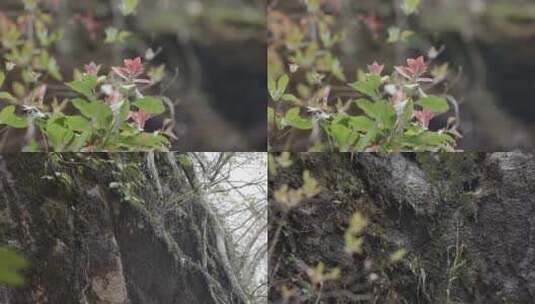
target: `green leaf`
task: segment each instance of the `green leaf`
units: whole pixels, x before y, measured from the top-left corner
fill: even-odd
[[[118,120],[121,123],[127,120],[128,115],[130,111],[130,102],[127,100],[129,99],[124,99],[119,109]]]
[[[405,104],[400,119],[402,127],[409,123],[412,118],[413,115],[414,105],[412,101],[413,100],[408,100]]]
[[[75,131],[84,131],[88,129],[90,129],[90,122],[85,118],[81,116],[77,115],[73,116],[66,116],[65,118],[65,122],[68,128]]]
[[[168,139],[164,136],[158,134],[142,132],[134,135],[124,136],[119,139],[119,144],[131,149],[139,150],[139,148],[149,148],[153,149],[166,150],[166,147],[169,143]]]
[[[281,98],[281,100],[288,102],[295,103],[299,103],[299,100],[295,95],[291,94],[284,94]]]
[[[277,83],[277,89],[281,92],[285,92],[288,84],[289,83],[289,79],[288,75],[284,74],[279,79]]]
[[[403,12],[407,15],[410,15],[416,12],[421,2],[421,0],[403,0],[402,7]]]
[[[270,77],[268,80],[268,90],[271,96],[274,101],[279,101],[284,94],[287,88],[289,81],[289,76],[285,74],[280,77],[276,83],[275,84],[275,80]]]
[[[364,111],[365,114],[370,117],[375,119],[378,115],[377,110],[374,103],[366,99],[360,99],[356,101],[357,106]]]
[[[114,136],[117,132],[121,127],[126,120],[130,111],[130,102],[127,100],[129,99],[125,99],[119,104],[119,108],[117,113],[114,118],[111,132]]]
[[[362,109],[366,115],[376,120],[376,121],[381,129],[389,129],[393,126],[396,117],[396,113],[394,107],[388,102],[384,100],[381,100],[374,102],[365,99],[361,99],[356,101],[358,107]]]
[[[395,43],[400,41],[402,42],[406,42],[416,33],[413,31],[407,30],[401,31],[401,29],[397,27],[389,27],[388,30],[388,34],[387,43]]]
[[[97,76],[93,74],[85,74],[81,80],[75,80],[66,84],[68,86],[73,90],[85,96],[90,99],[93,99],[93,91],[97,85]]]
[[[417,135],[409,136],[405,136],[404,139],[405,144],[407,144],[412,147],[423,149],[430,147],[435,147],[446,146],[454,143],[454,138],[450,135],[446,133],[433,132],[429,131],[425,131]]]
[[[345,82],[346,80],[346,78],[344,74],[342,66],[339,60],[337,59],[333,59],[333,60],[330,67],[331,73],[339,80]]]
[[[331,133],[333,137],[338,144],[341,152],[345,152],[349,150],[350,146],[358,139],[359,135],[358,133],[353,131],[349,128],[341,124],[333,124],[331,127]]]
[[[353,129],[357,131],[361,131],[365,132],[372,128],[374,124],[374,122],[368,118],[364,116],[357,116],[355,117],[351,117],[349,121],[350,125]]]
[[[268,77],[268,81],[267,85],[270,96],[274,99],[275,98],[273,98],[276,93],[277,86],[275,81],[273,77],[271,75]]]
[[[106,37],[104,42],[108,44],[117,43],[123,43],[133,34],[130,32],[121,30],[121,31],[113,27],[109,27],[105,29],[105,31]]]
[[[46,70],[50,76],[51,75],[55,80],[60,81],[62,80],[62,77],[60,73],[59,66],[57,62],[54,58],[50,58],[46,67]]]
[[[96,100],[91,102],[81,99],[76,99],[72,101],[74,107],[79,110],[82,115],[94,122],[94,127],[101,129],[106,129],[109,125],[110,120],[112,116],[112,112],[109,106],[100,101]]]
[[[139,4],[139,0],[122,0],[120,7],[120,9],[123,15],[127,16],[135,13],[138,5]]]
[[[304,118],[299,115],[300,109],[299,107],[296,107],[289,109],[285,116],[285,124],[292,127],[303,130],[307,130],[312,128],[313,124],[311,119]]]
[[[70,146],[68,150],[77,152],[81,150],[85,145],[86,147],[86,143],[90,138],[92,134],[92,130],[91,129],[87,129],[80,134],[79,135],[75,135],[75,138],[72,145]]]
[[[5,74],[2,72],[0,72],[0,86],[1,88],[5,80]]]
[[[72,100],[73,106],[80,111],[80,113],[86,117],[90,118],[94,116],[96,114],[95,109],[91,102],[78,98],[79,99],[76,99]]]
[[[53,147],[55,151],[63,151],[64,149],[70,142],[74,137],[74,132],[60,124],[60,120],[56,119],[50,119],[47,123],[45,128],[45,132],[49,141]]]
[[[449,106],[447,101],[446,100],[442,98],[437,96],[430,95],[428,96],[423,98],[417,101],[417,104],[423,108],[423,109],[427,109],[438,115],[446,112],[449,110]]]
[[[5,124],[11,127],[16,128],[26,128],[27,126],[27,122],[26,118],[20,117],[14,114],[15,112],[15,106],[6,106],[0,113],[0,123]]]
[[[381,84],[381,80],[380,76],[374,75],[370,75],[366,80],[360,81],[350,84],[350,86],[359,92],[374,98],[377,97],[377,90],[380,86]]]
[[[365,136],[360,137],[360,138],[357,143],[355,149],[357,151],[363,151],[377,140],[379,133],[380,130],[374,124],[368,131]]]
[[[19,271],[27,267],[28,265],[27,261],[16,253],[8,248],[0,247],[0,282],[8,284],[14,286],[18,286],[22,285],[24,281],[23,278],[19,273]]]
[[[17,99],[12,95],[8,92],[2,91],[4,92],[0,92],[0,100],[4,99],[14,103],[18,102],[17,101]]]
[[[268,125],[276,124],[275,123],[275,112],[273,108],[272,107],[268,107],[267,109],[267,113]]]
[[[160,99],[153,97],[148,96],[143,98],[142,98],[135,101],[131,104],[142,110],[145,112],[152,114],[160,114],[166,111],[163,103]]]

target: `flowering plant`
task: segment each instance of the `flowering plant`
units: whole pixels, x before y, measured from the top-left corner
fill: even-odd
[[[455,149],[457,139],[461,135],[456,131],[457,118],[451,117],[441,125],[431,127],[430,123],[435,118],[450,113],[450,105],[457,105],[453,97],[443,94],[430,94],[433,89],[446,78],[447,65],[430,68],[431,63],[440,52],[433,47],[425,56],[407,59],[405,65],[392,67],[390,74],[386,74],[385,66],[376,62],[369,64],[366,71],[359,70],[356,81],[348,81],[343,65],[335,53],[337,43],[344,39],[344,33],[335,31],[335,18],[321,9],[321,1],[305,1],[307,13],[297,22],[272,6],[269,11],[268,23],[271,36],[268,51],[268,88],[270,95],[268,111],[271,150],[302,149],[314,151],[451,151]],[[378,37],[382,25],[377,17],[360,17],[372,32],[373,37]],[[395,29],[391,27],[389,41],[398,41],[411,34],[397,28],[398,38],[392,37]],[[402,8],[408,15],[417,11],[417,5]]]
[[[82,71],[75,69],[72,81],[59,85],[63,90],[62,94],[57,94],[50,89],[63,80],[58,63],[49,51],[55,43],[62,38],[62,30],[53,30],[53,16],[40,10],[40,5],[58,5],[58,1],[24,0],[25,12],[13,20],[0,12],[0,53],[5,63],[5,70],[0,69],[0,127],[4,137],[1,141],[3,149],[10,131],[16,129],[25,131],[23,151],[119,151],[142,150],[167,150],[170,144],[169,139],[176,139],[173,133],[173,118],[166,118],[159,128],[147,127],[147,123],[152,117],[172,112],[172,102],[165,97],[145,95],[148,90],[162,80],[164,67],[152,68],[146,73],[147,64],[139,57],[124,60],[123,65],[112,67],[106,75],[102,73],[102,67],[92,62],[85,65]],[[81,21],[93,40],[101,26],[87,14],[72,18]],[[129,14],[135,13],[136,2],[124,1],[123,5]]]

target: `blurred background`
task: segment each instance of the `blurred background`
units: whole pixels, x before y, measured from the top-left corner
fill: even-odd
[[[322,7],[337,19],[339,29],[343,29],[347,35],[337,50],[346,74],[354,79],[355,71],[374,61],[384,64],[390,74],[392,66],[404,64],[406,58],[427,54],[432,46],[441,52],[432,64],[436,66],[449,62],[449,77],[445,90],[458,99],[461,118],[459,128],[463,135],[459,143],[459,149],[485,151],[506,151],[532,148],[535,143],[535,49],[535,2],[528,0],[422,0],[418,14],[405,17],[401,10],[402,0],[321,0]],[[279,1],[273,0],[269,4],[271,9],[284,11],[295,21],[306,12],[302,0]],[[403,43],[396,44],[388,43],[388,29],[392,26],[413,30],[414,34]]]
[[[175,103],[176,126],[175,131],[178,138],[173,144],[174,151],[261,151],[266,149],[266,91],[265,0],[140,0],[136,15],[124,17],[119,11],[120,0],[69,1],[65,0],[40,0],[41,4],[54,15],[64,32],[64,36],[53,51],[65,79],[71,79],[72,70],[92,61],[102,65],[106,72],[111,65],[121,65],[124,58],[143,57],[152,59],[154,65],[166,64],[166,75],[159,89]],[[122,44],[103,44],[107,27],[113,27],[133,33]],[[16,18],[23,8],[22,0],[1,0],[0,11],[9,17]],[[155,119],[149,122],[149,127],[156,128],[163,123]]]

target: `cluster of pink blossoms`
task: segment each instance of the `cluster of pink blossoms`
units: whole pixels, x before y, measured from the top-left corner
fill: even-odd
[[[412,83],[427,82],[432,82],[434,79],[421,77],[427,72],[429,66],[425,63],[424,56],[413,59],[411,58],[407,59],[407,66],[398,66],[394,67],[395,71],[404,78]],[[425,128],[427,129],[431,120],[433,119],[434,113],[428,109],[414,111],[413,117]],[[367,66],[370,75],[381,76],[384,66],[377,63],[378,62],[374,62]],[[406,95],[403,89],[398,89],[393,94],[391,100],[394,104],[398,104],[406,99]]]
[[[133,59],[125,59],[123,62],[123,66],[116,67],[112,67],[112,73],[119,77],[122,85],[151,84],[150,79],[140,78],[144,71],[144,67],[140,57],[137,57]],[[104,84],[101,88],[102,92],[106,95],[105,99],[107,104],[114,110],[119,103],[124,97],[120,90],[112,84]],[[151,115],[140,109],[136,111],[130,111],[127,118],[133,122],[139,130],[143,130],[147,121],[151,118]],[[98,76],[101,66],[92,62],[84,66],[85,73]]]

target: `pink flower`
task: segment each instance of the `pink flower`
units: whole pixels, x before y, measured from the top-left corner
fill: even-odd
[[[143,72],[144,68],[140,57],[137,57],[133,59],[124,59],[124,67],[112,67],[112,69],[118,76],[127,81],[130,81],[136,83],[140,83],[151,84],[150,80],[146,79],[140,79],[136,77],[140,76]]]
[[[431,110],[425,109],[421,111],[416,111],[415,110],[414,115],[418,122],[420,122],[424,128],[428,128],[430,122],[434,116],[433,112]]]
[[[371,64],[372,65],[367,65],[368,70],[370,74],[378,76],[381,76],[381,74],[384,68],[384,65],[379,65],[376,61]]]
[[[124,64],[126,71],[127,71],[133,75],[140,75],[143,71],[143,65],[140,57],[137,57],[133,59],[126,59],[124,60]]]
[[[101,67],[101,65],[97,65],[93,62],[91,62],[91,63],[84,66],[84,69],[85,73],[90,74],[97,75]]]
[[[396,71],[403,76],[410,79],[414,79],[417,78],[427,71],[428,66],[425,64],[423,56],[421,56],[415,59],[407,59],[407,66],[401,67],[395,67]]]
[[[141,109],[136,112],[131,111],[128,115],[127,119],[130,119],[137,125],[138,129],[142,131],[144,129],[146,122],[150,117],[150,113],[145,112]]]
[[[112,67],[112,69],[117,75],[126,80],[135,78],[136,77],[140,75],[143,71],[143,66],[141,62],[141,57],[136,57],[138,58],[130,59],[125,59],[124,62],[124,66],[122,67]]]

